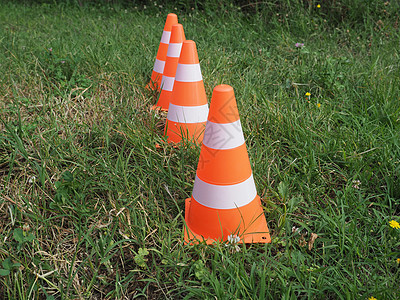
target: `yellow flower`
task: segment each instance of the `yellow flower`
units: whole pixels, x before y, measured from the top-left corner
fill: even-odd
[[[400,258],[397,258],[396,262],[399,264],[400,264]]]
[[[318,3],[317,8],[320,8],[322,6],[319,4]]]
[[[308,96],[308,97],[312,94],[308,92],[304,95],[307,96]]]
[[[367,299],[369,300],[378,300],[374,297],[372,296]]]
[[[400,225],[397,221],[393,220],[392,219],[389,223],[389,224],[392,228],[399,229],[400,229]]]
[[[320,108],[321,106],[321,104],[319,103],[317,103],[317,107]]]

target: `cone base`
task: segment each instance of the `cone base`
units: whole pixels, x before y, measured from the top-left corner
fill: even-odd
[[[157,107],[161,108],[162,111],[168,111],[169,107],[170,101],[172,98],[172,93],[171,91],[167,91],[163,89],[162,89],[158,99],[158,101],[155,105],[155,107]]]
[[[152,73],[152,75],[150,81],[145,87],[145,89],[150,90],[157,91],[161,91],[161,84],[162,74],[158,73],[153,70]]]
[[[164,112],[168,112],[168,108],[164,108],[160,106],[156,105],[154,105],[149,109],[154,110],[159,110]]]
[[[167,141],[163,141],[161,144],[157,143],[155,145],[156,149],[160,149],[168,145],[169,146],[175,149],[178,149],[183,146],[191,147],[191,148],[195,147],[199,147],[199,143],[195,142],[197,141],[189,140],[180,140],[179,142],[175,142],[168,140]]]
[[[157,82],[153,82],[152,79],[145,87],[146,90],[151,91],[159,91],[161,90],[158,86]]]
[[[161,143],[163,144],[156,143],[155,145],[156,149],[161,149],[165,147],[167,145],[172,146],[172,148],[177,149],[178,149],[181,144],[182,143],[175,144],[177,143],[166,142]]]
[[[161,91],[161,88],[158,87],[157,84],[155,84],[151,82],[149,82],[145,87],[146,90],[151,91],[157,91],[157,92]]]
[[[187,198],[185,201],[185,216],[184,239],[185,244],[197,244],[204,241],[207,244],[211,244],[217,241],[226,241],[229,234],[237,234],[234,232],[226,232],[224,234],[222,228],[218,230],[221,232],[216,236],[215,233],[208,236],[205,236],[195,232],[191,227],[189,221],[190,215],[191,201],[196,201],[191,198]],[[271,243],[271,239],[265,216],[263,214],[262,210],[261,205],[259,205],[262,215],[260,215],[252,222],[250,226],[252,232],[244,233],[238,233],[241,239],[240,243]],[[247,205],[251,208],[255,205],[257,206],[260,201],[259,195],[253,201],[253,202]],[[221,219],[224,218],[223,211],[214,209],[206,208],[213,211],[217,211],[221,212]],[[204,222],[212,221],[212,216],[210,221],[204,217]],[[218,216],[219,223],[221,223],[221,221]],[[219,224],[216,226],[221,227],[221,224]],[[196,204],[201,206],[201,204]]]
[[[203,139],[206,122],[194,123],[184,123],[174,122],[167,119],[166,124],[165,131],[164,135],[167,136],[167,142],[178,143],[182,141],[182,140],[186,140],[191,141],[199,145],[202,143]]]

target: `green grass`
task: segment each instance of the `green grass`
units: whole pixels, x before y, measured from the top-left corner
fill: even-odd
[[[400,63],[399,4],[395,1],[343,1],[321,1],[321,8],[308,1],[273,1],[256,4],[240,1],[241,5],[209,1],[204,4],[183,1],[176,5],[162,3],[143,5],[86,5],[40,3],[29,5],[19,2],[0,2],[0,264],[0,298],[11,299],[181,299],[367,299],[372,296],[378,299],[399,299],[400,230],[389,227],[389,220],[400,221]],[[165,17],[170,12],[176,12],[188,38],[196,41],[208,99],[217,84],[226,83],[234,87],[258,193],[262,198],[273,242],[266,245],[241,245],[241,252],[236,252],[222,244],[187,246],[183,244],[184,199],[191,195],[200,149],[191,147],[155,147],[162,139],[164,118],[149,111],[157,96],[144,89],[150,77]],[[311,248],[308,244],[312,233],[319,235]],[[304,48],[295,48],[297,41],[305,44]]]

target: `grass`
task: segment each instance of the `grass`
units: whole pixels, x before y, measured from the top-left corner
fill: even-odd
[[[3,1],[0,5],[0,120],[0,297],[7,299],[129,299],[140,298],[163,299],[369,299],[398,299],[400,244],[400,231],[389,226],[391,219],[400,222],[400,146],[399,5],[394,1],[343,1],[321,1],[321,9],[314,2],[274,1],[255,4],[243,1],[239,5],[222,2],[164,4],[103,4],[55,4],[44,1],[33,4]],[[149,111],[157,97],[143,88],[150,77],[165,17],[168,12],[176,12],[188,38],[196,41],[207,94],[210,100],[213,87],[223,82],[234,87],[258,193],[262,198],[272,238],[271,245],[241,245],[240,253],[222,244],[183,246],[184,199],[191,195],[200,149],[189,147],[156,149],[155,144],[162,141],[164,118]],[[312,246],[309,241],[313,233],[319,235]],[[295,48],[296,42],[305,43],[304,47]]]

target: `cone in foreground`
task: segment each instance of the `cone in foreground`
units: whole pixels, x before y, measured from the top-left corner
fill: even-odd
[[[187,39],[183,43],[180,56],[178,62],[171,100],[168,111],[166,124],[164,133],[168,142],[179,143],[183,138],[200,144],[203,138],[206,123],[209,109],[202,76],[195,42]]]
[[[169,43],[164,71],[162,78],[161,85],[161,92],[157,104],[151,108],[155,109],[159,108],[163,111],[168,111],[169,104],[171,100],[172,96],[173,87],[179,58],[181,51],[183,41],[185,41],[185,37],[183,27],[180,23],[172,26],[170,42]]]
[[[149,81],[148,85],[145,87],[154,90],[160,90],[162,77],[164,70],[165,63],[170,39],[172,26],[178,23],[177,15],[170,12],[167,17],[162,36],[154,65],[150,82]]]
[[[227,241],[229,235],[237,235],[245,243],[267,243],[271,242],[269,231],[261,204],[261,200],[257,193],[242,130],[233,88],[228,85],[220,85],[214,88],[206,127],[191,199],[186,199],[185,208],[185,217],[186,225],[184,229],[185,243],[194,243],[205,240],[208,245],[217,240]]]

